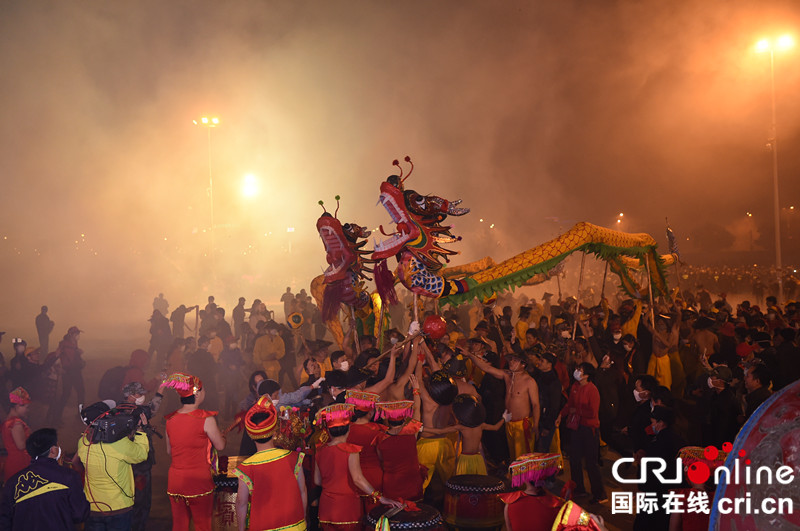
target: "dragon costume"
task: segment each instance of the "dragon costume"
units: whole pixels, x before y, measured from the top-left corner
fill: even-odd
[[[499,263],[488,258],[465,267],[446,269],[443,262],[449,262],[449,257],[458,253],[441,246],[462,239],[451,234],[450,227],[443,224],[448,215],[460,216],[468,213],[469,209],[457,207],[461,200],[451,202],[437,196],[425,196],[404,187],[404,183],[414,170],[410,158],[404,160],[411,164],[411,170],[405,177],[397,159],[392,163],[401,169],[400,175],[391,175],[380,185],[380,202],[390,215],[396,227],[395,232],[387,234],[381,225],[381,232],[390,238],[376,245],[371,258],[378,263],[375,268],[376,285],[382,297],[392,299],[391,291],[395,278],[411,291],[422,296],[440,299],[442,303],[458,304],[474,298],[489,299],[496,293],[527,284],[539,283],[547,279],[561,262],[575,251],[592,253],[607,261],[611,270],[619,276],[622,290],[639,299],[647,294],[633,280],[629,269],[637,264],[650,271],[650,284],[655,294],[669,295],[664,274],[665,259],[658,254],[656,241],[648,234],[629,234],[582,222],[558,237]],[[384,262],[392,255],[398,259],[394,279]]]

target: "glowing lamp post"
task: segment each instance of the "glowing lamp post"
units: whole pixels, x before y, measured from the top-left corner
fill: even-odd
[[[215,227],[214,212],[213,185],[211,155],[211,130],[220,125],[220,118],[204,116],[197,120],[193,120],[193,124],[207,128],[208,148],[208,181],[209,183],[208,192],[210,204],[210,238],[211,242],[210,249],[212,265],[212,274],[216,285],[215,249],[215,240],[214,236]]]
[[[775,51],[784,51],[790,49],[794,44],[793,38],[787,34],[775,40],[763,39],[756,44],[755,48],[756,52],[761,53],[769,52],[770,58],[771,100],[771,119],[772,117],[770,136],[768,143],[772,151],[773,173],[774,222],[775,236],[775,266],[777,271],[778,289],[777,296],[779,303],[782,299],[782,266],[780,224],[779,190],[778,173],[778,155],[776,117],[776,101],[775,90],[774,57]]]

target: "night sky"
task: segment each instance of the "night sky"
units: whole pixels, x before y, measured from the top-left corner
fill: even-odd
[[[794,33],[797,47],[774,55],[785,262],[800,261],[793,237],[800,227],[789,208],[800,200],[800,5],[796,2],[709,1],[697,2],[629,1],[237,1],[1,1],[0,6],[0,173],[3,182],[0,215],[0,278],[5,303],[0,311],[0,328],[30,330],[41,303],[58,313],[56,332],[69,321],[108,323],[127,313],[145,328],[153,297],[163,291],[172,304],[197,303],[213,292],[230,308],[238,295],[276,301],[287,285],[302,288],[324,267],[324,251],[314,228],[321,198],[329,209],[341,194],[340,218],[374,228],[390,219],[377,202],[379,183],[393,171],[391,160],[410,154],[417,168],[405,186],[463,202],[473,213],[453,221],[463,262],[489,255],[499,260],[548,240],[579,221],[653,234],[666,250],[665,217],[669,219],[688,261],[697,264],[769,260],[773,251],[772,155],[765,146],[770,130],[770,55],[753,52],[758,39]],[[210,258],[209,164],[214,183],[215,261]],[[256,197],[242,197],[244,175],[252,174],[259,187]],[[203,116],[219,116],[222,125],[210,131],[191,122]]]

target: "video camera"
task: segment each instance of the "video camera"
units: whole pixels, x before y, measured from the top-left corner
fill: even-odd
[[[147,424],[142,426],[141,419],[143,413],[148,420],[153,416],[150,406],[140,406],[122,403],[90,423],[92,434],[92,443],[112,443],[120,440],[124,437],[134,438],[136,431],[141,430],[148,430],[161,437],[161,435]]]

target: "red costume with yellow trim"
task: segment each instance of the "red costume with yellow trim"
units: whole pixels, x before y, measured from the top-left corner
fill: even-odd
[[[205,422],[208,417],[216,416],[218,412],[196,409],[187,413],[180,413],[176,411],[165,416],[167,436],[170,444],[171,462],[168,474],[167,492],[170,498],[173,520],[173,529],[189,529],[190,519],[194,524],[196,531],[211,530],[214,485],[210,463],[210,442],[204,428]],[[203,387],[202,382],[199,378],[182,373],[173,373],[165,382],[166,387],[171,387],[182,397],[196,395]]]
[[[21,424],[24,432],[24,436],[26,440],[31,435],[31,430],[23,420],[19,417],[9,417],[3,422],[1,430],[3,443],[7,451],[7,456],[4,469],[3,481],[7,481],[13,475],[27,467],[31,463],[31,458],[25,449],[19,450],[13,438],[11,431],[16,424]],[[11,404],[20,405],[25,405],[31,402],[28,392],[23,387],[17,387],[9,393],[9,399]]]
[[[547,493],[541,495],[533,495],[520,490],[499,495],[507,507],[507,512],[512,531],[531,529],[531,522],[544,523],[554,522],[565,501],[561,498]]]
[[[167,490],[169,495],[187,498],[213,494],[214,486],[209,461],[209,440],[204,429],[205,419],[217,415],[217,412],[198,409],[187,413],[180,413],[176,411],[165,416],[167,433],[170,441],[172,459],[168,475],[168,486]]]
[[[389,434],[378,443],[378,451],[382,459],[384,488],[384,496],[391,499],[399,499],[415,501],[422,499],[423,493],[424,474],[422,474],[417,453],[417,434],[423,426],[419,421],[412,420],[395,435]],[[409,401],[380,402],[376,406],[379,417],[395,420],[399,420],[411,416],[413,409],[413,402]]]
[[[361,447],[346,442],[333,445],[327,445],[320,448],[317,453],[317,463],[322,479],[322,492],[319,504],[319,519],[321,528],[326,530],[357,531],[362,530],[362,505],[359,496],[360,492],[353,482],[349,472],[348,460],[351,453],[360,453]]]
[[[361,469],[365,477],[373,487],[379,491],[383,491],[383,471],[377,451],[377,445],[385,436],[385,428],[377,423],[369,422],[364,424],[352,423],[347,439],[348,443],[362,447],[360,458]],[[367,495],[362,493],[361,497],[363,502],[365,514],[380,504]]]
[[[360,464],[363,474],[372,486],[380,492],[383,488],[383,471],[377,451],[377,445],[385,436],[386,427],[373,422],[360,423],[352,422],[348,433],[347,442],[362,447],[360,454]],[[368,415],[370,415],[381,395],[355,390],[347,390],[345,397],[345,402],[352,405],[354,409]],[[365,514],[380,504],[369,495],[360,493]]]
[[[250,507],[248,525],[249,529],[291,531],[306,531],[306,526],[302,492],[298,486],[298,478],[302,468],[304,454],[274,447],[261,450],[241,463],[234,471],[237,478],[247,487]],[[255,442],[273,437],[278,429],[278,418],[277,411],[269,396],[263,395],[246,413],[244,423],[248,434]],[[262,418],[257,422],[254,417],[260,414]]]
[[[302,531],[306,529],[305,516],[300,490],[296,486],[296,478],[302,466],[303,453],[274,448],[258,452],[241,463],[233,473],[246,484],[250,493],[249,529],[263,530]]]

